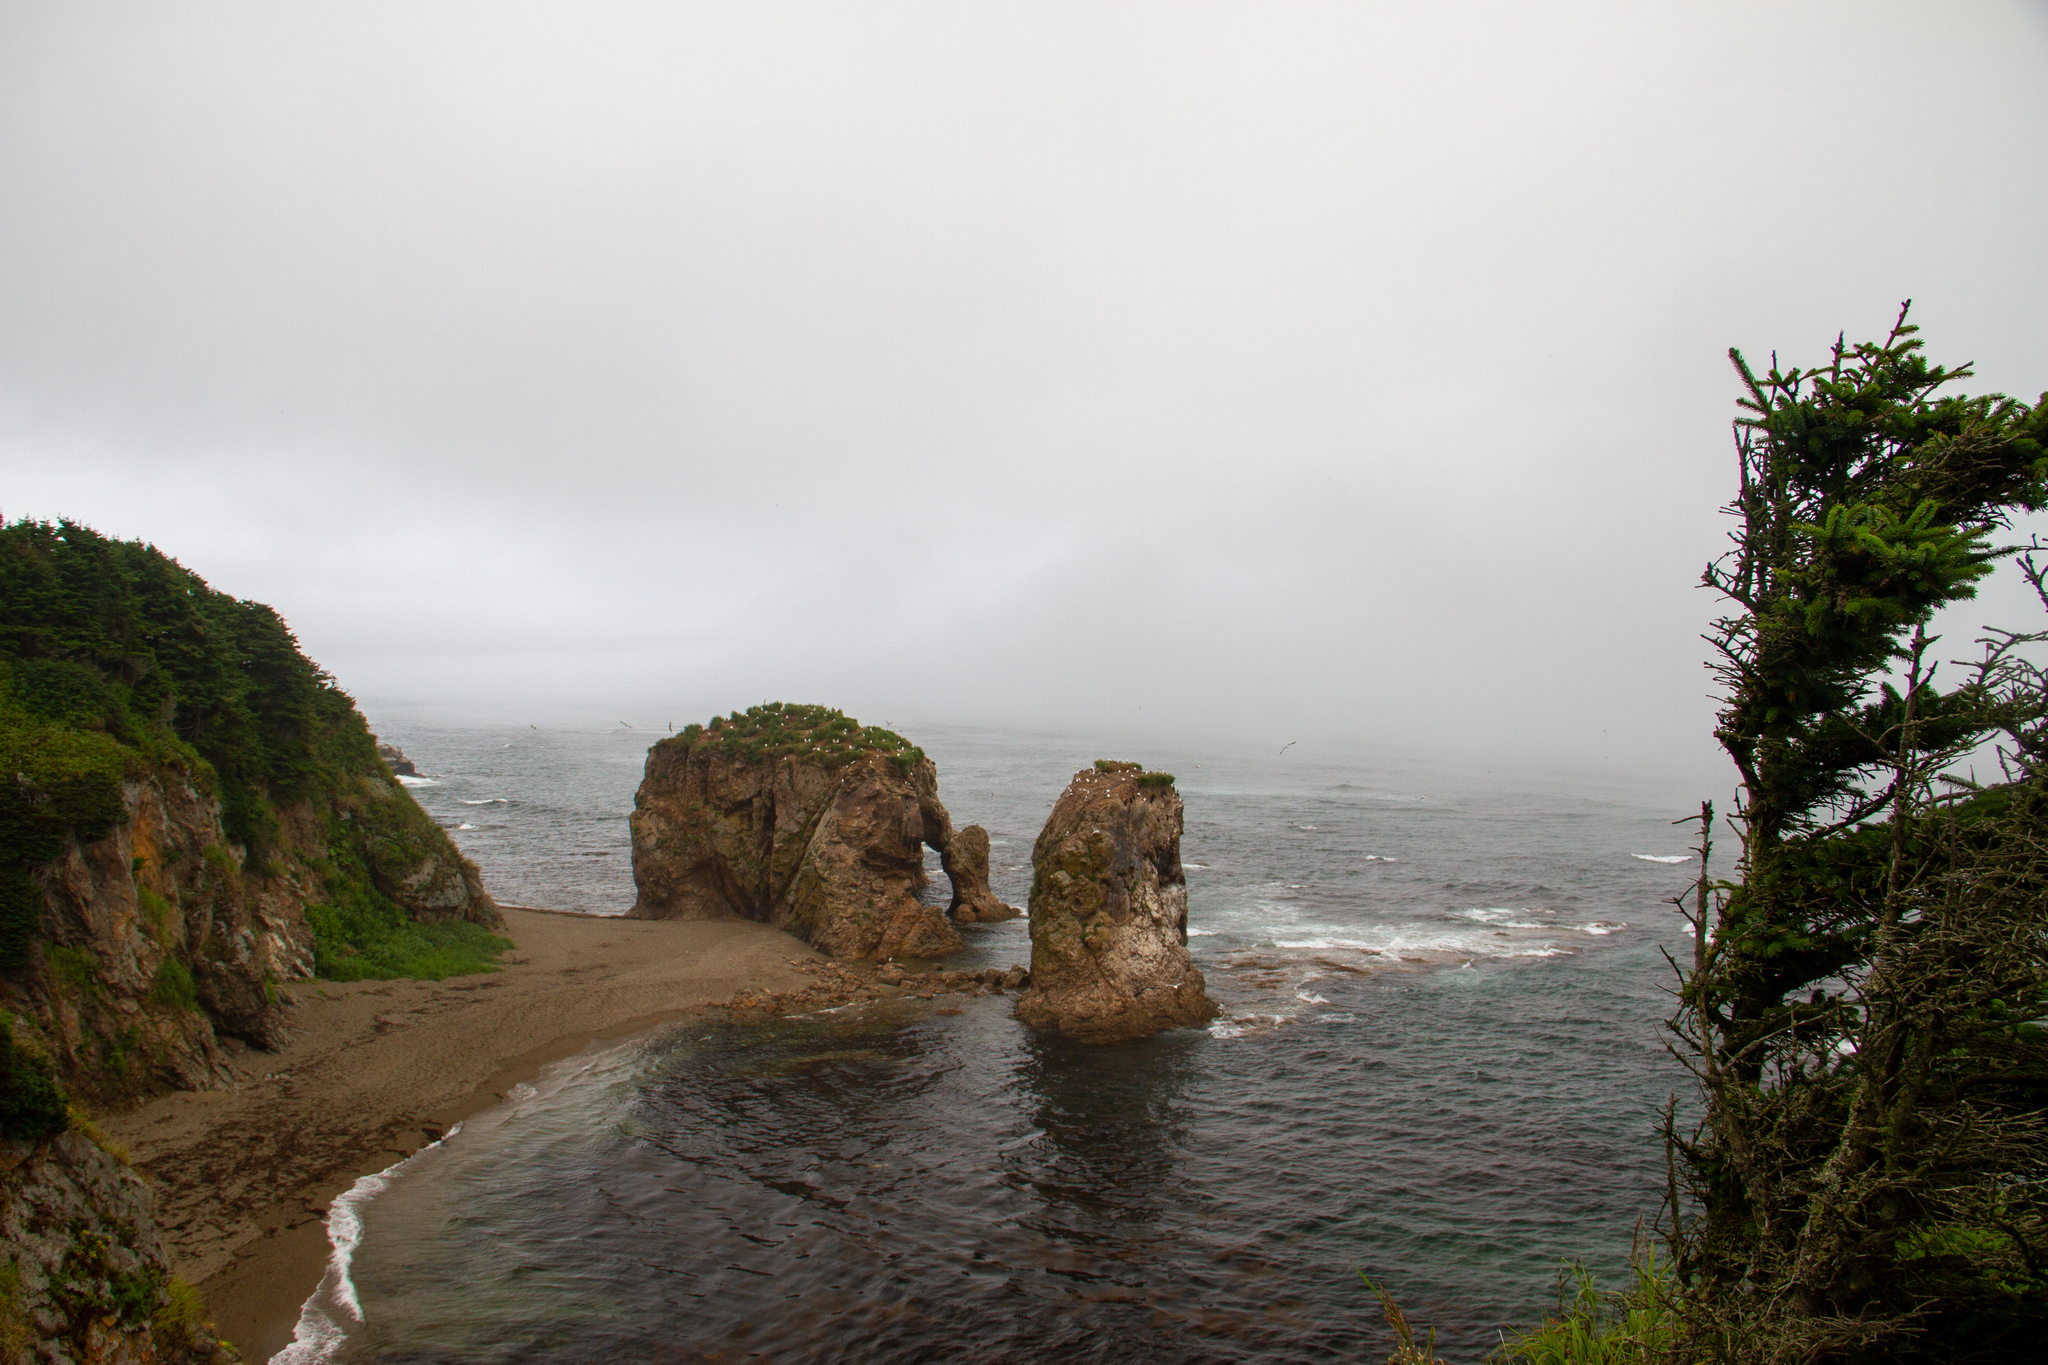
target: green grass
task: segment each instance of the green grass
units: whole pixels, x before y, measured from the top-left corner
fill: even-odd
[[[148,997],[152,1002],[170,1006],[190,1012],[199,1012],[200,1005],[195,981],[188,967],[176,957],[166,957],[160,965],[151,986]]]
[[[360,936],[360,941],[352,941],[332,906],[309,905],[308,911],[315,930],[318,976],[333,981],[407,978],[438,981],[448,977],[499,971],[498,957],[513,946],[511,941],[466,921],[397,924],[384,933]]]
[[[168,950],[172,944],[172,907],[168,901],[148,888],[142,886],[138,891],[138,910],[143,920],[149,927],[151,936],[159,946]]]
[[[44,965],[50,980],[73,998],[94,992],[97,987],[97,962],[89,952],[63,945],[48,945],[44,951]]]
[[[1137,783],[1142,789],[1157,790],[1173,787],[1175,779],[1172,773],[1146,771],[1141,763],[1117,760],[1097,759],[1093,765],[1096,771],[1107,774],[1128,773],[1134,774]]]
[[[1665,1360],[1676,1343],[1677,1320],[1672,1305],[1673,1283],[1667,1271],[1657,1265],[1654,1248],[1642,1247],[1631,1261],[1632,1285],[1620,1293],[1602,1293],[1582,1263],[1574,1262],[1560,1270],[1557,1313],[1517,1338],[1505,1341],[1491,1359],[1503,1365],[1632,1365]]]

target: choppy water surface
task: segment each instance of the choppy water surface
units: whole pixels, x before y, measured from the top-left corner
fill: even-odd
[[[1672,805],[1620,785],[1341,759],[1137,751],[1117,754],[1176,771],[1186,804],[1192,946],[1226,1015],[1214,1026],[1107,1049],[1061,1045],[1017,1026],[1003,997],[891,1004],[754,1027],[688,1027],[574,1059],[401,1170],[366,1204],[352,1274],[361,1313],[332,1353],[343,1360],[1340,1360],[1384,1352],[1384,1332],[1358,1271],[1384,1283],[1454,1358],[1476,1358],[1549,1303],[1560,1257],[1618,1270],[1635,1221],[1655,1208],[1661,1159],[1648,1133],[1676,1077],[1656,1038],[1676,917],[1663,903],[1688,877]],[[497,732],[380,726],[436,777],[415,792],[452,829],[504,900],[620,910],[632,899],[623,823],[646,739],[546,731],[516,767]],[[956,822],[990,826],[998,894],[1024,900],[1031,837],[1063,782],[1101,747],[991,732],[919,729]],[[971,929],[963,966],[1028,960],[1022,922]],[[489,784],[505,805],[497,825],[464,817]],[[527,811],[572,811],[562,833]]]

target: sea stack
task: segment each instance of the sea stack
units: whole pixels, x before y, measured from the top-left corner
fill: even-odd
[[[997,922],[1016,917],[1019,911],[996,897],[989,885],[990,839],[981,825],[967,825],[955,833],[949,846],[942,851],[943,866],[952,882],[954,894],[948,914],[960,923]]]
[[[983,905],[996,902],[986,883],[986,839],[977,865],[937,795],[935,765],[902,737],[823,707],[773,703],[694,726],[651,747],[631,822],[637,900],[628,917],[643,919],[743,918],[774,925],[839,958],[939,957],[965,947],[943,911],[916,898],[926,882],[922,848],[935,847],[954,882],[953,904],[980,918]]]
[[[1117,1042],[1207,1022],[1218,1013],[1186,948],[1187,895],[1179,853],[1184,811],[1170,774],[1146,772],[1136,763],[1101,761],[1076,775],[1055,806],[1034,847],[1034,878],[1030,897],[1031,987],[1018,1001],[1016,1016],[1025,1023],[1082,1041]]]

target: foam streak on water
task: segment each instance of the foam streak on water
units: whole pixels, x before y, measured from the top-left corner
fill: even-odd
[[[342,1321],[360,1323],[364,1317],[351,1273],[354,1254],[362,1235],[362,1206],[388,1189],[402,1168],[416,1158],[405,1158],[380,1172],[358,1178],[349,1189],[331,1201],[326,1224],[331,1250],[321,1284],[305,1303],[291,1343],[271,1357],[272,1365],[318,1365],[332,1359],[347,1338]],[[461,1131],[458,1123],[444,1138],[421,1150],[430,1151]]]
[[[1635,1222],[1655,1209],[1660,1176],[1653,1126],[1676,1077],[1657,1040],[1666,972],[1658,951],[1681,927],[1664,903],[1686,876],[1653,849],[1687,801],[1383,764],[1147,751],[929,726],[910,731],[936,760],[954,821],[989,827],[996,893],[1022,904],[1037,826],[1069,775],[1097,757],[1135,758],[1182,774],[1193,951],[1224,1013],[1213,1025],[1114,1048],[1067,1047],[1017,1026],[1007,997],[853,1008],[759,1027],[687,1027],[577,1063],[409,1168],[369,1205],[353,1269],[361,1309],[332,1358],[348,1361],[670,1359],[1336,1361],[1386,1355],[1382,1326],[1358,1270],[1387,1286],[1457,1360],[1482,1356],[1499,1328],[1541,1316],[1561,1257],[1617,1272]],[[626,858],[569,859],[563,849],[624,849],[623,816],[639,773],[610,734],[542,736],[526,769],[492,758],[497,733],[382,727],[443,784],[422,797],[456,835],[507,899],[620,908],[632,898]],[[969,927],[961,967],[1028,960],[1025,923]],[[556,846],[539,811],[571,812]]]

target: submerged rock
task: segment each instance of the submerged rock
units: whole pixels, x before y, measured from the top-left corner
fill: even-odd
[[[1088,1042],[1124,1041],[1167,1029],[1205,1023],[1218,1013],[1186,948],[1187,897],[1179,850],[1184,811],[1169,774],[1143,772],[1139,765],[1104,762],[1077,774],[1053,810],[1034,848],[1034,877],[1029,909],[1032,952],[1029,990],[1019,998],[1015,1015],[1027,1024]]]
[[[943,911],[916,898],[926,883],[923,848],[936,848],[954,880],[954,905],[999,905],[986,885],[986,836],[978,865],[937,795],[935,765],[900,737],[820,707],[776,703],[686,730],[651,747],[631,822],[637,900],[628,917],[644,919],[744,918],[774,925],[839,958],[939,957],[965,947]]]

